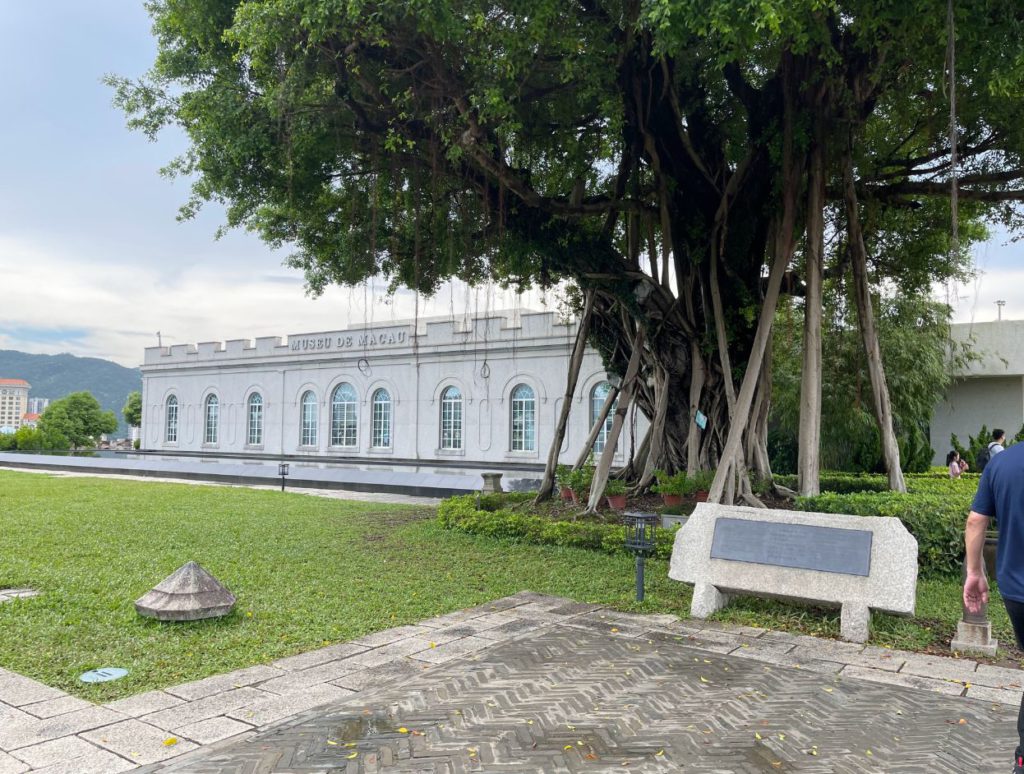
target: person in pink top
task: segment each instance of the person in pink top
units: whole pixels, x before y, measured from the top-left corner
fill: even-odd
[[[967,461],[961,458],[958,451],[952,450],[947,455],[946,461],[949,471],[950,478],[954,479],[959,478],[961,474],[967,471],[969,467]]]

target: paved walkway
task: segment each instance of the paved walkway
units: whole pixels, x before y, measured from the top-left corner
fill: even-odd
[[[259,666],[98,706],[0,669],[0,774],[113,774],[120,771],[189,773],[460,772],[688,771],[701,772],[1002,772],[1012,751],[1024,672],[982,665],[970,660],[934,657],[744,627],[624,614],[566,600],[525,592],[481,606]]]
[[[234,484],[200,480],[166,477],[138,476],[121,474],[65,471],[44,469],[4,467],[0,464],[0,470],[22,473],[33,473],[56,477],[80,478],[85,477],[93,477],[136,481],[185,484],[200,486],[212,486],[267,490],[279,490],[279,485]],[[367,492],[339,489],[326,489],[307,487],[290,487],[287,492],[334,499],[384,503],[437,506],[443,498],[437,497],[417,496],[386,492]]]

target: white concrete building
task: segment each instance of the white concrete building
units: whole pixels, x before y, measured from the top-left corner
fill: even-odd
[[[568,361],[576,330],[576,323],[560,324],[552,313],[499,314],[485,319],[387,324],[364,328],[289,336],[286,342],[276,337],[147,348],[143,367],[143,416],[141,449],[155,451],[294,455],[335,459],[544,463],[565,394]],[[574,461],[608,392],[608,381],[598,354],[589,349],[583,362],[562,458],[566,462]],[[632,433],[625,431],[616,451],[619,463],[628,451]],[[647,424],[641,415],[635,437],[637,444]],[[602,449],[609,419],[596,446]]]
[[[966,342],[980,358],[954,374],[954,380],[945,399],[936,406],[930,428],[930,443],[935,453],[934,464],[943,464],[950,445],[951,434],[956,434],[961,443],[967,444],[969,436],[976,435],[984,424],[988,429],[1001,428],[1012,438],[1024,424],[1024,321],[1001,320],[992,322],[951,325],[951,336],[954,342]]]
[[[22,424],[27,407],[30,384],[25,380],[14,378],[0,378],[0,433],[14,433]]]

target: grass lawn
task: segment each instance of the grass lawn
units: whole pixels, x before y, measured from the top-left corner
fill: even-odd
[[[0,666],[94,701],[104,701],[279,658],[479,603],[526,589],[629,609],[688,614],[690,589],[668,579],[666,561],[649,562],[647,603],[635,605],[632,558],[582,550],[512,543],[443,530],[432,520],[433,509],[325,499],[298,494],[232,488],[61,477],[0,471],[0,588],[29,586],[44,592],[41,597],[0,604]],[[186,561],[196,560],[238,595],[237,611],[224,619],[190,623],[162,623],[136,615],[132,602]],[[917,620],[875,616],[875,643],[922,649],[949,637],[959,615],[959,590],[955,581],[921,581]],[[757,600],[741,600],[718,614],[721,619],[837,636],[839,615]],[[81,672],[106,665],[130,669],[127,679],[89,686],[76,680]],[[1013,639],[1002,606],[992,605],[995,627],[1002,642]]]

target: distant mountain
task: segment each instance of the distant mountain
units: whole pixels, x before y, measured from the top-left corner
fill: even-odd
[[[51,355],[30,354],[12,350],[0,350],[0,378],[19,378],[28,381],[31,386],[29,397],[48,398],[52,401],[77,391],[87,391],[93,394],[104,409],[114,411],[120,424],[115,436],[126,437],[130,433],[120,413],[129,392],[141,389],[141,372],[137,369],[127,368],[108,360],[78,357],[69,354]]]

